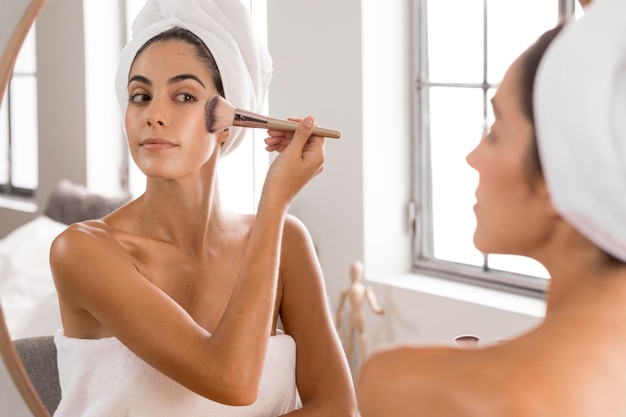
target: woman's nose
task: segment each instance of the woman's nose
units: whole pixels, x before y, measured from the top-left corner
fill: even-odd
[[[468,153],[465,159],[469,166],[475,169],[478,169],[476,168],[477,158],[477,154],[482,143],[484,139],[484,136],[480,141],[473,149],[473,150]]]
[[[163,122],[162,118],[160,118],[152,116],[148,116],[146,120],[148,127],[153,127],[153,125],[164,126],[164,122]]]
[[[155,100],[153,100],[148,110],[146,118],[146,123],[148,127],[160,126],[162,127],[167,124],[167,120],[166,115],[162,106]]]
[[[476,148],[473,149],[473,150],[468,153],[465,159],[466,159],[466,161],[470,167],[475,168],[474,161],[474,155],[476,151]]]

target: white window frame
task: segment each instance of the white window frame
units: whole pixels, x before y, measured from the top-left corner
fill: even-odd
[[[490,269],[488,261],[490,255],[485,255],[482,267],[434,258],[434,252],[432,195],[433,187],[431,174],[430,145],[430,136],[428,123],[429,101],[428,93],[431,87],[472,88],[483,89],[483,112],[486,116],[489,103],[488,93],[496,88],[497,84],[487,82],[487,62],[484,63],[483,82],[478,84],[456,83],[433,83],[428,78],[428,67],[426,11],[428,0],[412,0],[412,10],[414,20],[412,38],[414,40],[412,66],[412,78],[414,87],[412,91],[412,109],[415,122],[414,129],[411,182],[412,203],[410,212],[413,225],[412,253],[413,257],[413,271],[496,289],[543,298],[548,286],[549,278],[526,275],[507,271]],[[581,11],[575,0],[548,0],[558,2],[558,16],[561,20]],[[483,0],[484,26],[483,34],[486,33],[489,0]],[[483,49],[487,47],[487,35],[483,35]],[[484,134],[489,127],[484,123]]]

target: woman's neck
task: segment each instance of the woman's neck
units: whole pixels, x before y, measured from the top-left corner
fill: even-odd
[[[184,247],[194,248],[199,251],[207,243],[208,236],[219,234],[225,227],[225,223],[231,215],[223,207],[220,200],[218,183],[216,175],[203,176],[202,173],[174,180],[148,179],[145,193],[136,202],[135,209],[137,218],[150,229],[149,233],[158,239],[168,241]]]
[[[598,285],[605,282],[610,282],[609,278],[623,273],[626,265],[621,264],[622,268],[612,262],[604,252],[561,217],[557,216],[554,222],[543,240],[534,246],[533,251],[525,254],[538,261],[548,270],[550,277],[550,283],[547,298],[547,315],[554,311],[571,304],[572,300],[583,300],[588,294],[605,290]]]
[[[590,251],[574,254],[562,254],[559,259],[546,265],[551,277],[550,287],[547,296],[547,316],[556,311],[573,306],[586,300],[597,300],[601,302],[607,296],[623,296],[626,303],[626,264],[620,263],[610,259],[607,255],[594,246]]]

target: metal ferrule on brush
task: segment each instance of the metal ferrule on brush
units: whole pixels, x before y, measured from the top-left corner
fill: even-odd
[[[235,113],[233,123],[234,126],[246,127],[255,128],[266,128],[268,123],[268,117],[252,112],[244,110],[239,109],[235,109]]]

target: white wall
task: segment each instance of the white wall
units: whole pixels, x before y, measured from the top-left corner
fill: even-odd
[[[338,293],[349,282],[348,267],[353,260],[363,259],[363,158],[362,93],[360,0],[324,0],[312,2],[307,0],[269,0],[268,5],[268,46],[274,60],[274,74],[269,94],[269,112],[276,117],[302,117],[313,113],[318,124],[342,130],[342,138],[337,141],[328,138],[325,171],[307,186],[292,205],[292,212],[306,223],[315,242],[327,280],[327,287],[331,296]]]

